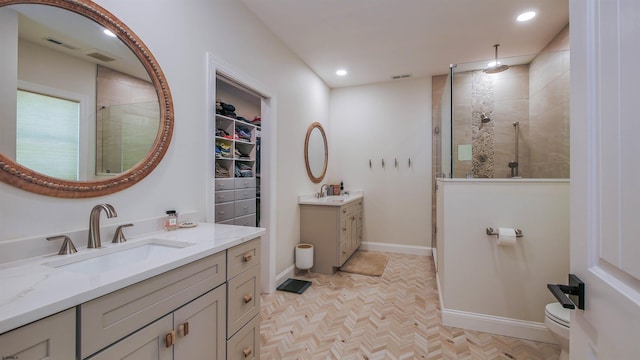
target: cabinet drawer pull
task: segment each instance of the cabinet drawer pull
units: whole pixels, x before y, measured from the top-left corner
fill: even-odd
[[[346,231],[347,229],[348,228],[344,227],[343,226],[342,231]]]
[[[165,336],[165,343],[167,348],[171,346],[175,343],[176,337],[176,332],[172,330],[172,331]]]
[[[243,296],[244,303],[246,304],[252,301],[253,297],[252,294],[247,294]]]
[[[248,262],[252,260],[253,256],[252,254],[244,254],[243,257],[243,261]]]
[[[244,357],[247,357],[252,354],[252,349],[248,347],[244,349],[243,350]]]
[[[180,337],[184,337],[188,335],[189,333],[189,324],[190,323],[186,322],[185,323],[178,326],[178,334]]]
[[[342,213],[346,213],[347,212],[345,208],[344,210],[343,208]]]

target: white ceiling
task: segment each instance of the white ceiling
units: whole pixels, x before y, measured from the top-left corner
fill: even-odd
[[[458,64],[494,58],[494,44],[500,44],[499,51],[500,58],[537,54],[569,21],[568,0],[242,0],[269,28],[321,78],[332,88],[388,81],[395,75],[410,74],[415,77],[448,73],[450,64]],[[537,10],[538,16],[526,23],[517,23],[514,17],[526,10]],[[343,78],[335,74],[337,68],[346,68],[349,73]]]

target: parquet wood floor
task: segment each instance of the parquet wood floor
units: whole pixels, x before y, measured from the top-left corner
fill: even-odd
[[[261,315],[261,359],[273,360],[288,359],[343,359],[347,360],[400,359],[474,359],[540,360],[557,359],[559,354],[559,346],[443,326],[441,320],[434,265],[432,257],[411,255],[390,254],[390,260],[382,277],[373,277],[339,272],[333,275],[326,275],[311,273],[310,277],[303,275],[297,278],[313,281],[312,286],[301,295],[279,291],[262,296]]]

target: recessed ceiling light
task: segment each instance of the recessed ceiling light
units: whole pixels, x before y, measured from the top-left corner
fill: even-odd
[[[517,20],[517,21],[522,22],[528,21],[532,19],[536,16],[536,12],[534,11],[528,11],[518,15]]]
[[[116,37],[116,35],[114,33],[107,29],[106,29],[102,32],[108,36],[112,37]]]
[[[337,70],[336,73],[339,76],[345,76],[347,73],[347,71],[343,69],[339,69],[341,70]]]

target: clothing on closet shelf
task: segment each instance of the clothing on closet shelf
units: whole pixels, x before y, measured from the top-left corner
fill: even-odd
[[[250,133],[243,130],[244,129],[236,128],[236,134],[239,140],[251,141],[251,135]]]
[[[223,167],[218,163],[216,163],[215,166],[215,171],[216,177],[229,177],[229,170]]]
[[[231,158],[231,146],[222,142],[216,142],[215,150],[216,152],[216,158]]]
[[[236,177],[253,177],[253,173],[251,167],[246,164],[242,163],[236,163],[234,173]]]
[[[219,100],[216,100],[216,113],[219,114],[229,117],[234,118],[236,118],[236,115],[235,110],[236,110],[235,106],[223,102]]]

